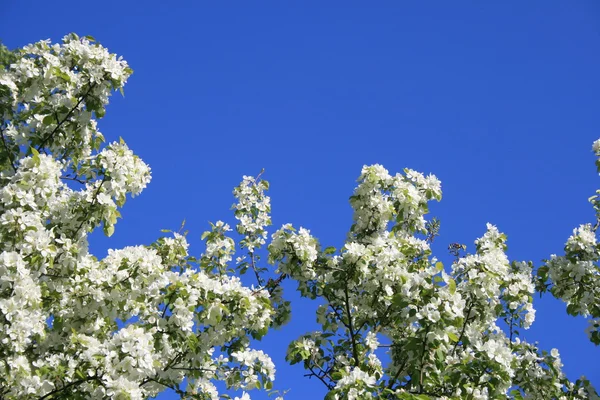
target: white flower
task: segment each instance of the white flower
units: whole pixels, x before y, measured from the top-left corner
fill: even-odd
[[[339,380],[336,385],[336,388],[342,388],[346,386],[350,386],[354,384],[359,380],[367,386],[371,387],[375,386],[376,382],[376,378],[363,371],[358,368],[353,368],[350,373]]]
[[[595,154],[600,157],[600,139],[594,141],[592,148]]]
[[[376,334],[370,331],[371,332],[368,332],[365,339],[365,343],[367,347],[373,351],[376,350],[379,344]]]
[[[243,392],[242,396],[240,397],[237,396],[233,399],[236,400],[252,400],[247,392]]]

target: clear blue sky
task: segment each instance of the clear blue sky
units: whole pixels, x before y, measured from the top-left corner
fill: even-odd
[[[94,234],[91,248],[101,256],[110,247],[151,243],[163,228],[177,228],[185,217],[193,252],[201,253],[200,236],[211,220],[231,220],[232,189],[244,174],[257,174],[264,166],[271,189],[275,227],[287,221],[309,228],[326,245],[340,245],[352,220],[348,200],[363,164],[380,163],[394,173],[408,167],[437,175],[443,183],[444,199],[431,210],[442,222],[441,235],[433,246],[442,257],[449,242],[469,243],[484,232],[486,222],[497,224],[509,237],[509,257],[537,261],[559,252],[573,228],[594,218],[586,199],[600,186],[590,145],[600,134],[600,1],[441,1],[419,2],[385,1],[208,1],[192,2],[134,1],[68,2],[3,0],[0,4],[0,38],[12,49],[47,37],[56,41],[70,31],[94,36],[110,50],[124,56],[135,72],[125,89],[125,99],[116,94],[100,127],[109,140],[122,138],[153,168],[153,182],[140,197],[127,202],[114,236],[109,240]],[[589,343],[584,332],[586,321],[566,316],[564,304],[548,298],[536,301],[537,321],[524,337],[546,348],[559,347],[569,378],[585,374],[600,387],[599,349]],[[290,388],[289,400],[323,396],[320,382],[307,380],[301,367],[288,367],[283,359],[287,343],[314,324],[313,304],[295,300],[292,323],[260,345],[272,355],[278,367],[277,388]]]

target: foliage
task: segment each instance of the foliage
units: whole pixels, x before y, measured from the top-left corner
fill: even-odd
[[[108,398],[135,399],[151,398],[168,387],[188,399],[215,399],[229,395],[218,393],[216,381],[233,390],[245,390],[240,399],[248,399],[250,388],[272,391],[275,367],[269,356],[249,344],[290,319],[290,303],[284,299],[280,282],[294,279],[302,296],[320,301],[316,317],[322,330],[308,333],[289,344],[287,360],[301,365],[328,388],[328,399],[388,398],[393,399],[486,399],[490,398],[575,399],[599,398],[585,377],[571,383],[562,372],[558,350],[547,352],[519,336],[534,320],[532,297],[536,289],[566,300],[568,313],[590,317],[590,341],[600,344],[600,249],[595,234],[598,224],[578,227],[567,242],[564,256],[553,256],[535,272],[532,262],[509,262],[505,254],[507,237],[491,224],[476,244],[476,253],[463,255],[466,245],[450,245],[456,261],[448,268],[431,255],[430,245],[439,230],[439,220],[425,221],[429,201],[442,199],[441,185],[437,178],[406,169],[403,174],[391,175],[381,165],[364,166],[351,201],[355,218],[343,248],[322,247],[309,231],[286,224],[269,238],[270,214],[269,183],[260,177],[246,177],[234,191],[239,247],[245,254],[236,258],[236,244],[226,223],[218,221],[202,236],[207,250],[198,258],[189,255],[185,232],[173,232],[150,245],[113,250],[102,260],[88,252],[88,234],[101,226],[106,235],[112,235],[126,197],[138,195],[150,181],[150,168],[131,151],[123,140],[107,144],[97,127],[113,90],[121,90],[132,72],[127,63],[96,43],[94,39],[70,34],[59,44],[42,41],[12,52],[0,46],[0,319],[0,397],[8,399]],[[251,270],[258,286],[245,287],[238,276]],[[266,250],[271,269],[260,260],[260,249]],[[590,201],[600,216],[600,201],[594,196]],[[593,146],[600,158],[600,141]],[[387,351],[389,362],[379,359]]]

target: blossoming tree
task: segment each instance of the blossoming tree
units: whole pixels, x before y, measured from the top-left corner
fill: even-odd
[[[285,225],[268,237],[270,205],[267,180],[247,176],[234,191],[239,255],[228,225],[219,220],[203,236],[207,250],[198,258],[189,255],[185,234],[173,233],[152,244],[113,250],[102,260],[89,253],[87,235],[99,227],[110,237],[127,197],[139,194],[150,181],[150,168],[129,149],[123,140],[106,144],[96,125],[113,90],[121,90],[132,71],[125,62],[89,38],[70,34],[59,44],[42,41],[13,52],[0,48],[0,399],[145,399],[170,388],[186,399],[228,398],[216,388],[243,390],[242,399],[249,399],[249,389],[272,390],[275,370],[270,357],[250,344],[289,320],[290,308],[279,285],[283,279],[295,280],[302,296],[320,300],[316,318],[323,329],[306,334],[289,345],[287,361],[300,364],[328,388],[328,399],[388,398],[393,399],[486,399],[490,398],[577,399],[599,398],[586,379],[570,382],[562,372],[558,350],[544,351],[519,337],[533,322],[532,293],[545,290],[566,301],[569,314],[592,317],[588,333],[593,343],[600,344],[600,277],[597,265],[600,253],[595,234],[598,224],[580,226],[566,244],[564,256],[554,256],[534,272],[533,263],[509,262],[505,254],[506,237],[491,225],[476,243],[476,254],[463,255],[464,247],[454,246],[455,263],[445,266],[431,255],[430,244],[436,233],[437,221],[425,221],[428,201],[441,199],[440,181],[408,169],[394,176],[378,165],[364,167],[351,202],[355,219],[343,248],[321,247],[308,230]],[[250,271],[256,278],[256,286],[245,287],[238,276]],[[590,199],[600,217],[600,199]],[[266,250],[271,268],[259,256]],[[600,158],[599,141],[593,147]]]

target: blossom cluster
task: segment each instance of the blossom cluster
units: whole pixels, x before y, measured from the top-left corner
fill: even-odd
[[[150,181],[150,168],[128,148],[123,140],[104,145],[104,136],[97,130],[97,120],[103,117],[112,90],[121,90],[132,71],[125,62],[92,40],[70,34],[59,45],[43,40],[2,57],[8,62],[0,66],[0,323],[0,397],[8,399],[50,398],[147,399],[170,387],[183,397],[220,399],[214,381],[222,381],[231,389],[271,388],[275,369],[267,354],[249,348],[251,338],[261,338],[273,323],[275,311],[268,289],[244,287],[239,278],[228,274],[236,243],[224,235],[230,228],[220,221],[206,237],[206,252],[197,259],[189,255],[186,237],[179,233],[159,239],[150,246],[133,246],[110,251],[102,260],[89,253],[88,234],[100,226],[110,237],[126,199],[140,194]],[[255,248],[266,235],[254,227],[268,224],[268,197],[257,198],[242,191],[244,207],[235,212],[245,228]]]
[[[545,265],[538,269],[539,285],[542,291],[548,290],[556,297],[567,303],[567,312],[572,315],[581,315],[589,318],[589,325],[586,331],[591,341],[597,345],[600,345],[600,269],[598,265],[600,258],[600,247],[597,241],[594,227],[590,224],[585,224],[573,230],[573,234],[568,239],[565,246],[565,256],[552,255]]]
[[[268,181],[253,178],[245,175],[240,185],[234,189],[234,194],[238,202],[232,206],[235,211],[236,220],[238,218],[237,231],[246,237],[240,243],[241,248],[247,248],[249,252],[252,252],[266,243],[267,234],[266,227],[271,225],[270,212],[270,198],[263,193],[270,187]]]
[[[591,342],[600,346],[600,245],[597,239],[596,232],[600,224],[600,190],[597,190],[595,195],[588,198],[596,213],[596,224],[583,224],[573,230],[564,247],[564,255],[553,254],[544,266],[537,269],[537,289],[541,292],[549,291],[555,297],[563,300],[567,305],[567,313],[575,316],[580,315],[588,318],[588,326],[586,332]],[[593,143],[592,149],[596,157],[596,165],[600,174],[600,138]]]
[[[301,365],[328,388],[327,400],[383,398],[410,399],[568,399],[599,399],[598,394],[586,378],[571,382],[562,371],[562,362],[557,348],[548,352],[524,340],[521,332],[534,322],[533,293],[548,291],[566,302],[569,314],[588,316],[590,340],[600,345],[600,248],[595,233],[600,223],[581,225],[567,241],[564,256],[554,256],[535,271],[532,262],[508,261],[505,235],[490,223],[471,254],[452,253],[456,258],[447,266],[432,254],[431,244],[439,227],[426,219],[430,201],[441,201],[441,181],[409,169],[393,176],[381,165],[364,166],[350,201],[354,220],[342,248],[324,247],[307,229],[285,224],[269,237],[267,228],[271,225],[269,183],[260,177],[245,176],[234,190],[237,246],[229,225],[220,220],[201,236],[207,248],[198,258],[191,256],[185,232],[173,232],[149,245],[110,250],[101,260],[89,252],[88,235],[98,227],[111,236],[126,200],[141,193],[151,180],[151,169],[121,140],[107,144],[97,127],[113,90],[121,90],[132,72],[127,63],[89,38],[70,34],[58,45],[45,40],[11,53],[0,47],[0,399],[80,398],[147,399],[169,388],[182,398],[209,399],[232,398],[217,388],[236,390],[235,400],[250,400],[250,389],[265,389],[272,395],[276,367],[268,355],[250,345],[290,319],[290,302],[285,300],[281,283],[287,278],[295,282],[301,295],[319,301],[315,317],[321,329],[304,334],[288,346],[287,362]],[[257,284],[247,287],[240,276],[251,268]],[[600,191],[590,199],[600,222]],[[272,269],[260,264],[260,252],[267,252]],[[593,146],[600,172],[600,139]]]
[[[345,244],[340,250],[330,247],[323,249],[307,230],[296,231],[288,224],[274,234],[270,248],[270,261],[295,280],[301,295],[322,301],[317,311],[317,321],[323,329],[304,335],[289,345],[287,359],[291,364],[302,363],[311,376],[318,377],[329,389],[328,399],[399,398],[469,398],[473,399],[504,398],[598,398],[586,379],[569,382],[561,371],[562,366],[557,350],[547,353],[522,339],[521,330],[529,327],[536,318],[532,303],[535,289],[532,263],[510,262],[506,255],[506,236],[490,223],[484,235],[475,241],[476,253],[457,258],[449,269],[431,255],[425,215],[428,211],[428,201],[441,199],[440,182],[433,176],[425,176],[411,169],[392,177],[381,165],[364,167],[350,202],[354,209],[354,221]],[[572,247],[580,251],[590,251],[592,247],[588,240],[573,241]],[[381,361],[383,352],[387,352],[387,366]]]

